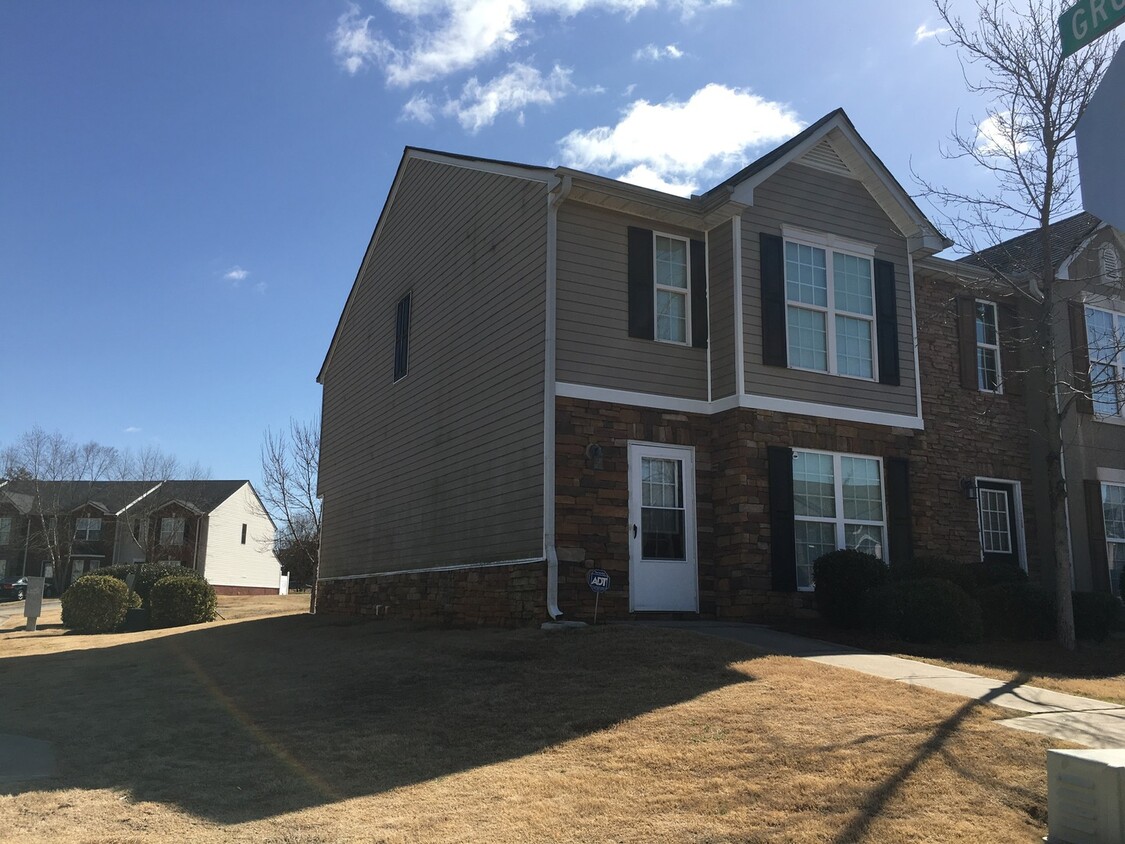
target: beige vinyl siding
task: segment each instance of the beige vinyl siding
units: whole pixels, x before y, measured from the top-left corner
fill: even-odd
[[[275,533],[274,526],[264,511],[251,486],[248,482],[213,510],[205,520],[205,529],[200,538],[203,548],[200,565],[204,576],[212,585],[224,586],[280,588],[280,564],[273,552]],[[246,544],[241,543],[242,524],[247,524]]]
[[[320,574],[322,578],[449,565],[534,558],[542,556],[543,408],[546,248],[546,184],[420,160],[409,161],[357,287],[324,380],[320,488],[325,506]],[[412,295],[407,376],[392,383],[396,304],[408,290]]]
[[[627,229],[631,225],[680,236],[703,239],[703,234],[615,214],[576,202],[561,204],[558,219],[557,303],[557,379],[562,382],[693,399],[707,400],[706,350],[628,337],[628,266]]]
[[[745,333],[746,392],[751,394],[859,409],[916,416],[917,408],[908,257],[905,238],[859,181],[792,163],[755,189],[753,206],[742,213],[742,277]],[[782,225],[828,234],[875,246],[875,258],[894,262],[896,277],[900,386],[894,387],[865,380],[763,365],[762,356],[759,232],[780,235]]]
[[[724,398],[736,394],[735,326],[733,274],[733,228],[729,221],[711,230],[708,235],[709,257],[708,298],[712,385],[712,399]]]

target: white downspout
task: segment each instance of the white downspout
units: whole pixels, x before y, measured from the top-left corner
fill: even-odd
[[[547,563],[547,587],[546,596],[547,612],[553,621],[564,615],[558,605],[558,585],[559,563],[555,541],[555,486],[556,466],[555,456],[556,436],[555,413],[556,385],[556,322],[557,220],[558,206],[567,198],[572,186],[571,176],[563,176],[550,187],[548,194],[546,272],[544,396],[544,476],[543,499],[544,529],[544,553]]]

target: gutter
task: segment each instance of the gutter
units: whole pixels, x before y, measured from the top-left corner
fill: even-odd
[[[547,611],[552,620],[558,620],[563,614],[558,605],[558,585],[559,563],[555,539],[555,497],[556,475],[555,446],[556,355],[557,221],[558,207],[569,195],[573,183],[570,175],[562,175],[549,184],[547,204],[547,228],[545,334],[544,385],[544,476],[543,497],[544,533],[544,555],[547,562],[547,584],[546,599]]]

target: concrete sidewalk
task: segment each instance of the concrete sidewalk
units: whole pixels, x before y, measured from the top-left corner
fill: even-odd
[[[1026,714],[997,722],[1012,728],[1035,732],[1094,748],[1125,748],[1125,707],[1101,701],[984,677],[915,660],[873,653],[850,647],[793,635],[757,625],[716,622],[650,622],[656,626],[684,629],[741,642],[766,653],[790,656],[849,669],[875,676],[977,700]]]

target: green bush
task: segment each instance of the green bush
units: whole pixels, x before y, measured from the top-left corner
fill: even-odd
[[[156,582],[165,577],[172,576],[184,576],[202,579],[202,576],[193,569],[174,563],[136,563],[110,566],[99,569],[98,574],[111,576],[125,582],[129,574],[134,574],[133,589],[141,598],[145,607],[149,607],[151,590]]]
[[[827,621],[836,626],[855,628],[863,625],[862,596],[865,591],[883,584],[887,577],[887,565],[875,556],[854,550],[837,550],[823,555],[814,562],[815,596],[818,608]]]
[[[1054,596],[1051,591],[1033,583],[1027,582],[999,582],[981,589],[975,594],[983,613],[985,635],[991,639],[1022,640],[1046,640],[1054,637],[1056,624]]]
[[[1121,605],[1115,596],[1105,592],[1074,592],[1072,596],[1076,637],[1100,642],[1105,640],[1113,627]]]
[[[924,579],[938,579],[950,581],[971,594],[975,589],[976,579],[973,564],[962,563],[951,558],[934,555],[919,555],[910,560],[894,563],[889,570],[890,579],[897,581],[904,581]]]
[[[62,622],[64,626],[81,633],[108,633],[118,629],[123,623],[127,610],[142,605],[139,596],[118,579],[98,574],[90,574],[79,578],[62,594]]]
[[[1015,563],[991,561],[993,562],[978,562],[970,565],[975,578],[975,590],[969,590],[974,591],[991,587],[1001,583],[1025,583],[1029,581],[1027,573]]]
[[[153,627],[171,627],[212,621],[217,615],[217,601],[214,589],[207,581],[197,576],[174,575],[162,578],[153,585],[150,595],[151,623]]]
[[[980,605],[962,589],[949,581],[935,578],[890,582],[870,590],[864,595],[863,606],[869,627],[880,635],[917,643],[942,642],[948,643],[975,642],[982,638],[982,615]]]

